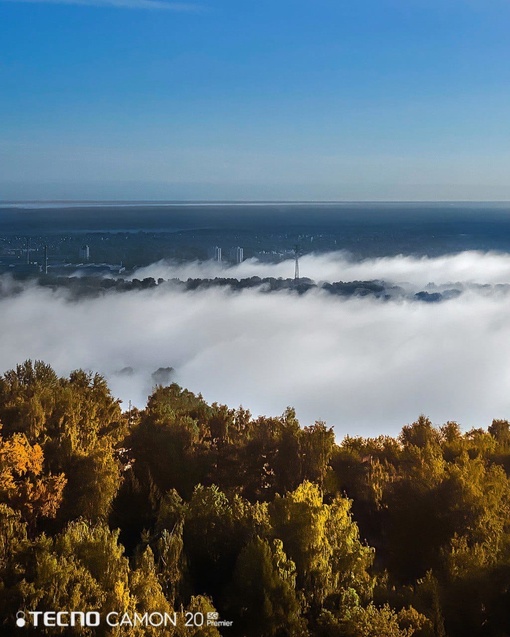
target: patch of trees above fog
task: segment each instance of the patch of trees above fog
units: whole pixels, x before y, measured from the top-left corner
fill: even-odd
[[[111,612],[169,612],[183,608],[202,613],[215,612],[234,623],[220,634],[236,636],[385,637],[493,637],[507,635],[510,620],[510,424],[496,419],[489,428],[462,432],[455,422],[436,428],[422,415],[396,437],[347,437],[337,444],[332,429],[321,422],[302,428],[290,408],[280,417],[252,417],[248,411],[212,403],[174,384],[156,388],[144,409],[123,413],[102,376],[77,371],[62,379],[46,364],[28,361],[0,377],[0,619],[8,635],[18,610],[65,610]],[[98,628],[93,635],[218,636],[217,627],[186,627],[182,621],[176,627]],[[61,629],[43,628],[41,634],[62,634]],[[77,627],[72,634],[92,634]]]

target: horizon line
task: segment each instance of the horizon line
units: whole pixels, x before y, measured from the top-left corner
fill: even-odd
[[[253,204],[266,205],[275,204],[279,205],[312,204],[440,204],[510,204],[510,199],[415,199],[357,199],[353,200],[347,199],[267,199],[147,199],[8,199],[0,200],[0,205],[45,204],[111,204],[115,205],[130,204],[177,205],[187,204],[196,205],[208,204],[219,205],[232,205]]]

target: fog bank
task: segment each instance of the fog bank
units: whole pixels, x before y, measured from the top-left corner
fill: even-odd
[[[492,252],[466,251],[462,253],[431,258],[401,255],[393,257],[374,258],[357,261],[352,259],[347,253],[341,251],[324,254],[307,254],[299,258],[300,275],[318,281],[383,280],[397,284],[409,284],[420,288],[432,282],[438,285],[453,283],[497,284],[510,282],[510,255]],[[141,279],[148,277],[170,279],[205,278],[222,277],[245,278],[254,276],[292,278],[294,274],[294,260],[290,258],[277,263],[266,263],[253,259],[249,259],[238,265],[229,266],[212,261],[200,262],[190,262],[182,264],[162,261],[137,270],[132,276]]]
[[[249,408],[254,414],[278,415],[289,405],[294,406],[303,426],[323,418],[338,434],[365,435],[394,434],[423,412],[438,424],[455,419],[465,428],[489,425],[493,418],[510,418],[510,294],[504,289],[468,290],[454,300],[429,304],[410,301],[382,301],[366,298],[344,300],[317,289],[303,296],[287,291],[266,294],[254,288],[233,293],[228,287],[181,291],[169,285],[70,301],[65,292],[27,285],[21,293],[0,299],[0,371],[5,371],[28,358],[45,360],[62,375],[80,367],[105,374],[115,395],[142,407],[154,383],[152,375],[158,368],[174,367],[173,380],[213,401]],[[470,253],[442,259],[425,260],[400,257],[352,264],[351,278],[386,278],[393,271],[395,280],[454,280],[500,283],[510,280],[510,256]],[[303,270],[314,270],[311,276],[326,278],[326,270],[345,263],[345,255],[303,258]],[[269,266],[248,262],[235,269],[275,270],[286,265]],[[193,264],[187,268],[212,268],[211,264]],[[152,270],[177,267],[155,263]]]

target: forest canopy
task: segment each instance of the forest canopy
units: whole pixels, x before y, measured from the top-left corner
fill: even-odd
[[[96,611],[101,614],[178,613],[179,622],[163,627],[109,626],[39,627],[38,635],[129,635],[267,637],[502,637],[510,633],[510,423],[495,419],[487,429],[463,430],[453,421],[436,428],[424,415],[403,427],[398,437],[348,437],[336,442],[332,428],[320,421],[303,428],[290,407],[280,417],[252,417],[248,410],[212,403],[176,384],[156,386],[144,409],[124,412],[100,375],[79,370],[62,379],[45,363],[28,361],[0,377],[0,622],[2,635],[14,630],[18,611]],[[224,619],[228,625],[185,626],[185,612]]]

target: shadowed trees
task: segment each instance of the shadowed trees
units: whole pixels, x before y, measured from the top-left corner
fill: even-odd
[[[243,636],[278,637],[504,637],[510,624],[510,424],[496,419],[487,430],[475,429],[464,433],[454,421],[436,428],[424,415],[403,428],[399,437],[348,438],[336,443],[332,429],[319,421],[303,429],[290,407],[280,417],[252,417],[248,411],[208,402],[175,384],[156,388],[144,409],[125,416],[101,376],[79,370],[62,379],[43,363],[28,361],[0,377],[0,629],[9,635],[17,610],[67,609],[133,613],[189,611],[200,617],[233,620],[231,627],[185,625],[181,617],[176,627],[101,627],[93,635],[193,637]],[[48,627],[41,634],[63,634]],[[76,635],[92,634],[86,627]]]

